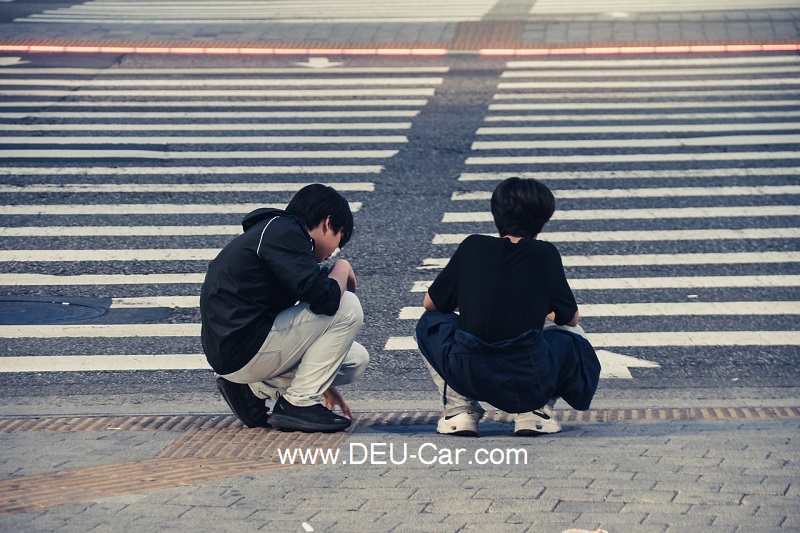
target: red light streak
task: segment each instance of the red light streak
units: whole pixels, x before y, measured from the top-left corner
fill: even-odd
[[[451,54],[450,50],[443,48],[297,48],[194,46],[133,46],[111,45],[106,46],[30,44],[26,45],[0,43],[0,52],[33,53],[120,53],[198,55],[206,54],[213,55],[229,54],[234,55],[306,55],[329,56],[339,55],[356,56],[445,56]],[[746,44],[661,45],[649,46],[599,46],[595,47],[494,49],[490,48],[477,50],[477,54],[483,56],[548,56],[581,55],[656,54],[694,53],[734,53],[788,51],[800,51],[800,43]]]

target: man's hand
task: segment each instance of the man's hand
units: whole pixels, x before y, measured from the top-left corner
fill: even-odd
[[[352,413],[348,405],[341,394],[336,387],[332,386],[323,393],[324,403],[325,407],[333,411],[335,407],[339,407],[343,414],[352,419]]]
[[[347,290],[351,292],[355,293],[357,288],[357,283],[355,274],[351,266],[350,271],[347,280]]]

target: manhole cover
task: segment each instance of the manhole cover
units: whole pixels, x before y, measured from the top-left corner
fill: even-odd
[[[91,319],[105,314],[106,308],[102,306],[93,304],[83,301],[68,301],[64,299],[52,298],[27,298],[18,297],[14,298],[0,298],[0,325],[21,325],[50,324],[68,321],[75,321]]]

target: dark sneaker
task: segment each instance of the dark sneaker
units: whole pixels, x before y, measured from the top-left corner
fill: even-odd
[[[344,416],[336,414],[320,404],[304,407],[295,406],[282,397],[274,404],[273,413],[270,417],[270,425],[283,430],[309,432],[333,432],[343,430],[350,426],[351,420]]]
[[[248,385],[235,383],[218,376],[216,382],[218,388],[226,402],[234,414],[247,426],[251,428],[260,427],[269,427],[268,418],[268,408],[263,400],[259,398],[253,393]]]

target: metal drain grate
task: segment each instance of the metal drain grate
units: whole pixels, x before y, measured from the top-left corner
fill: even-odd
[[[296,434],[245,428],[233,415],[204,415],[158,416],[140,415],[136,416],[58,417],[28,418],[0,418],[0,434],[10,433],[44,431],[55,432],[87,432],[112,430],[131,431],[191,431],[233,429],[243,434],[250,432],[262,435],[326,435],[322,434]],[[712,420],[800,418],[800,407],[693,407],[687,408],[619,409],[591,409],[586,411],[566,410],[556,410],[559,421],[568,422],[598,423],[620,421]],[[428,425],[436,423],[441,413],[437,411],[365,412],[356,416],[354,426]],[[486,420],[501,422],[511,422],[509,415],[500,411],[488,411]]]

